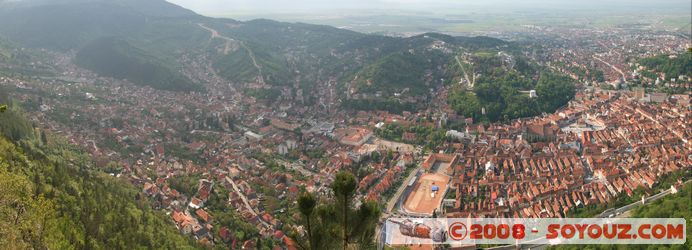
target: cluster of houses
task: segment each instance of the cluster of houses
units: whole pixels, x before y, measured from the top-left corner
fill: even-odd
[[[689,108],[689,98],[682,100],[671,99],[658,105],[649,105],[638,102],[631,92],[596,92],[580,96],[567,108],[554,115],[526,120],[519,120],[509,125],[493,125],[476,132],[470,141],[453,145],[454,150],[445,157],[458,157],[446,174],[454,176],[451,185],[456,197],[455,205],[446,207],[447,217],[484,216],[513,217],[566,217],[577,208],[606,203],[621,195],[633,196],[636,189],[640,189],[650,195],[660,177],[679,171],[689,171],[692,164],[692,145],[689,140],[692,136],[692,129],[688,120],[692,113]],[[562,129],[574,124],[599,124],[580,130]]]

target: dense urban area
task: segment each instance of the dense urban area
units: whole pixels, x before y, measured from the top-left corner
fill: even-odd
[[[105,39],[75,38],[52,33],[35,39],[21,32],[47,32],[20,20],[0,23],[0,101],[0,129],[7,139],[0,140],[2,189],[16,191],[22,201],[0,209],[0,234],[9,235],[0,244],[29,248],[168,248],[271,249],[340,248],[349,244],[359,249],[380,247],[381,223],[389,217],[594,217],[661,192],[682,192],[692,170],[692,128],[691,124],[692,46],[689,34],[636,27],[578,27],[525,25],[522,30],[494,34],[490,37],[458,37],[429,33],[404,38],[362,34],[328,27],[258,20],[246,22],[206,18],[175,9],[167,14],[137,13],[157,25],[127,36],[117,29]],[[360,217],[348,228],[340,229],[340,207],[347,207]],[[310,228],[310,216],[326,230],[318,246]],[[185,29],[184,34],[158,34],[168,32],[167,19]],[[27,12],[4,16],[10,18],[42,11],[29,6]],[[54,33],[69,33],[61,24],[55,24]],[[180,39],[183,45],[160,41],[155,39]],[[1,194],[0,202],[13,200],[13,194]],[[427,197],[431,182],[438,194]],[[55,36],[56,47],[44,44]],[[126,9],[108,13],[124,16]],[[633,216],[631,210],[615,216]],[[637,214],[657,213],[640,209]],[[16,220],[4,221],[10,213]]]

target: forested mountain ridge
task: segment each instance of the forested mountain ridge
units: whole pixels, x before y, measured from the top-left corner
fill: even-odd
[[[0,113],[0,173],[0,233],[0,246],[15,249],[190,249],[199,248],[190,239],[178,233],[173,224],[165,215],[150,208],[148,201],[129,183],[93,169],[94,164],[89,156],[60,137],[53,137],[35,128],[22,116],[22,112],[15,107],[9,109]]]
[[[115,38],[101,38],[89,43],[78,52],[75,58],[76,64],[84,68],[89,69],[101,75],[128,80],[139,85],[148,85],[158,89],[167,90],[198,91],[202,90],[201,86],[192,82],[180,73],[175,71],[143,50],[134,47],[126,41]]]
[[[410,91],[409,95],[418,95],[425,94],[428,89],[438,85],[451,83],[454,78],[462,73],[453,68],[456,64],[455,57],[463,51],[474,51],[478,49],[496,49],[501,46],[505,46],[509,44],[501,40],[486,37],[460,38],[434,33],[430,33],[407,38],[403,38],[397,42],[381,46],[391,50],[355,74],[354,79],[358,91],[369,93],[384,91],[386,96],[396,92]]]
[[[164,71],[176,72],[181,65],[176,60],[182,55],[188,53],[211,53],[214,67],[222,77],[237,83],[254,82],[260,77],[268,84],[276,86],[289,86],[295,84],[310,87],[334,77],[346,82],[358,76],[362,79],[371,77],[370,72],[379,71],[381,67],[412,50],[420,51],[436,41],[444,41],[455,46],[462,46],[471,50],[506,45],[504,41],[485,37],[477,38],[455,37],[439,34],[428,34],[407,38],[399,38],[365,34],[328,26],[299,23],[285,23],[263,19],[241,22],[229,19],[208,18],[162,0],[135,1],[131,0],[108,1],[102,0],[63,0],[57,1],[27,0],[17,4],[0,4],[0,34],[23,46],[64,51],[81,51],[83,56],[80,61],[99,62],[103,54],[85,53],[96,45],[105,45],[101,39],[112,39],[124,41],[132,48],[124,51],[135,55],[123,54],[121,58],[135,58],[140,51],[146,51],[149,58],[157,60],[156,64],[166,66]],[[426,67],[410,64],[409,81],[400,81],[401,76],[396,76],[396,71],[383,74],[384,80],[376,76],[374,80],[382,81],[385,90],[393,83],[399,88],[412,87],[417,90],[425,81],[418,81],[430,67],[436,68],[438,63],[449,61],[450,57],[439,58],[420,53],[404,61],[414,62],[434,59],[433,65]],[[188,91],[198,89],[189,83],[164,86],[157,82],[167,82],[171,75],[154,73],[145,77],[147,85],[160,89]],[[100,73],[125,72],[139,74],[131,68],[122,67],[108,70],[94,70]],[[373,88],[364,88],[364,92],[381,90],[378,84]],[[121,74],[104,74],[117,77]]]
[[[218,75],[244,89],[247,84],[266,83],[270,93],[280,93],[281,89],[288,88],[295,92],[301,91],[307,105],[314,104],[326,82],[336,82],[337,103],[348,109],[381,109],[397,112],[421,108],[432,96],[430,91],[443,86],[451,86],[450,103],[459,114],[479,120],[484,112],[491,115],[482,119],[493,121],[524,117],[552,111],[566,104],[574,92],[571,80],[559,77],[541,77],[544,83],[538,84],[539,72],[551,71],[531,61],[516,44],[489,37],[458,37],[434,33],[428,33],[410,37],[393,37],[360,33],[328,26],[299,23],[290,23],[261,19],[242,22],[237,20],[205,17],[162,0],[146,0],[142,1],[68,0],[52,1],[28,0],[16,5],[0,5],[0,35],[22,46],[76,53],[75,63],[100,74],[163,90],[182,91],[204,91],[204,84],[194,82],[182,73],[186,63],[181,58],[201,58],[210,64]],[[538,99],[531,99],[518,91],[539,91]],[[269,98],[278,95],[260,95]]]
[[[31,48],[41,48],[65,52],[87,50],[84,54],[94,57],[87,61],[83,56],[82,61],[103,62],[102,54],[90,53],[89,49],[105,45],[101,39],[109,38],[126,41],[132,48],[122,51],[127,54],[114,55],[123,58],[137,58],[140,51],[147,51],[151,64],[165,66],[141,78],[150,80],[144,83],[155,88],[185,91],[197,89],[193,84],[176,81],[166,87],[160,82],[168,82],[170,78],[178,78],[171,73],[161,75],[161,71],[178,72],[177,59],[182,52],[200,48],[209,38],[208,32],[201,29],[193,22],[200,16],[191,11],[179,7],[162,0],[147,0],[141,1],[123,0],[115,1],[93,0],[68,0],[52,1],[30,0],[0,5],[0,35],[19,45]],[[107,72],[106,76],[119,76],[111,72],[123,72],[137,76],[132,67],[128,68],[121,64],[115,68],[95,70],[100,73]]]

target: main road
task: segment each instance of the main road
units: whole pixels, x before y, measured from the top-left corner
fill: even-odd
[[[385,212],[381,214],[380,221],[375,229],[376,235],[375,240],[377,244],[378,249],[383,249],[385,240],[384,235],[385,237],[384,223],[389,217],[400,199],[403,193],[408,186],[408,184],[417,174],[421,168],[419,164],[415,169],[413,169],[399,187],[394,195],[387,201],[386,206]]]
[[[626,76],[624,72],[620,69],[608,62],[595,55],[592,56],[592,57],[597,60],[603,63],[612,68],[612,69],[620,74],[621,74],[622,78],[623,82],[624,81],[626,80]]]
[[[230,183],[232,187],[236,194],[240,197],[244,204],[247,210],[254,216],[258,216],[257,212],[256,212],[250,204],[246,197],[240,190],[237,186],[235,182],[229,177],[225,177],[226,181]],[[269,226],[269,224],[263,220],[261,218],[259,221],[266,226]]]

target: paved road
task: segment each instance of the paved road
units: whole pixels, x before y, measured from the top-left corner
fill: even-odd
[[[226,41],[224,52],[226,55],[230,49],[230,44],[234,42],[238,42],[248,53],[248,54],[251,59],[254,66],[258,71],[259,76],[258,76],[260,81],[263,81],[263,76],[262,69],[259,65],[252,50],[244,43],[222,35],[217,31],[213,29],[208,27],[201,23],[197,23],[201,28],[205,29],[210,32],[211,32],[212,36],[212,40],[214,38],[218,38],[222,39]]]
[[[376,228],[375,232],[377,232],[375,239],[377,245],[377,249],[383,249],[385,241],[385,228],[383,227],[384,223],[391,215],[395,207],[412,178],[414,178],[422,167],[418,166],[409,173],[409,174],[399,187],[394,195],[390,199],[387,203],[385,212],[381,214],[380,221]]]
[[[457,55],[455,58],[463,73],[469,87],[472,88],[474,87],[475,83],[475,74],[476,73],[472,72],[474,74],[473,77],[473,82],[469,77],[466,70],[465,69]]]
[[[621,74],[623,80],[626,80],[626,76],[624,72],[615,66],[607,62],[600,58],[595,55],[592,56],[592,57],[597,60],[598,60],[603,63],[607,65],[617,72]]]
[[[401,197],[400,197],[408,186],[408,184],[416,175],[420,170],[420,166],[414,169],[410,172],[408,176],[402,183],[395,194],[390,199],[387,203],[386,210],[387,213],[391,213],[394,208]]]
[[[247,210],[249,210],[254,216],[258,216],[258,215],[249,203],[249,202],[246,197],[239,189],[235,183],[231,178],[228,177],[224,178],[231,184],[234,190],[239,196],[245,205]],[[268,226],[270,225],[262,220],[259,221],[266,226]]]

